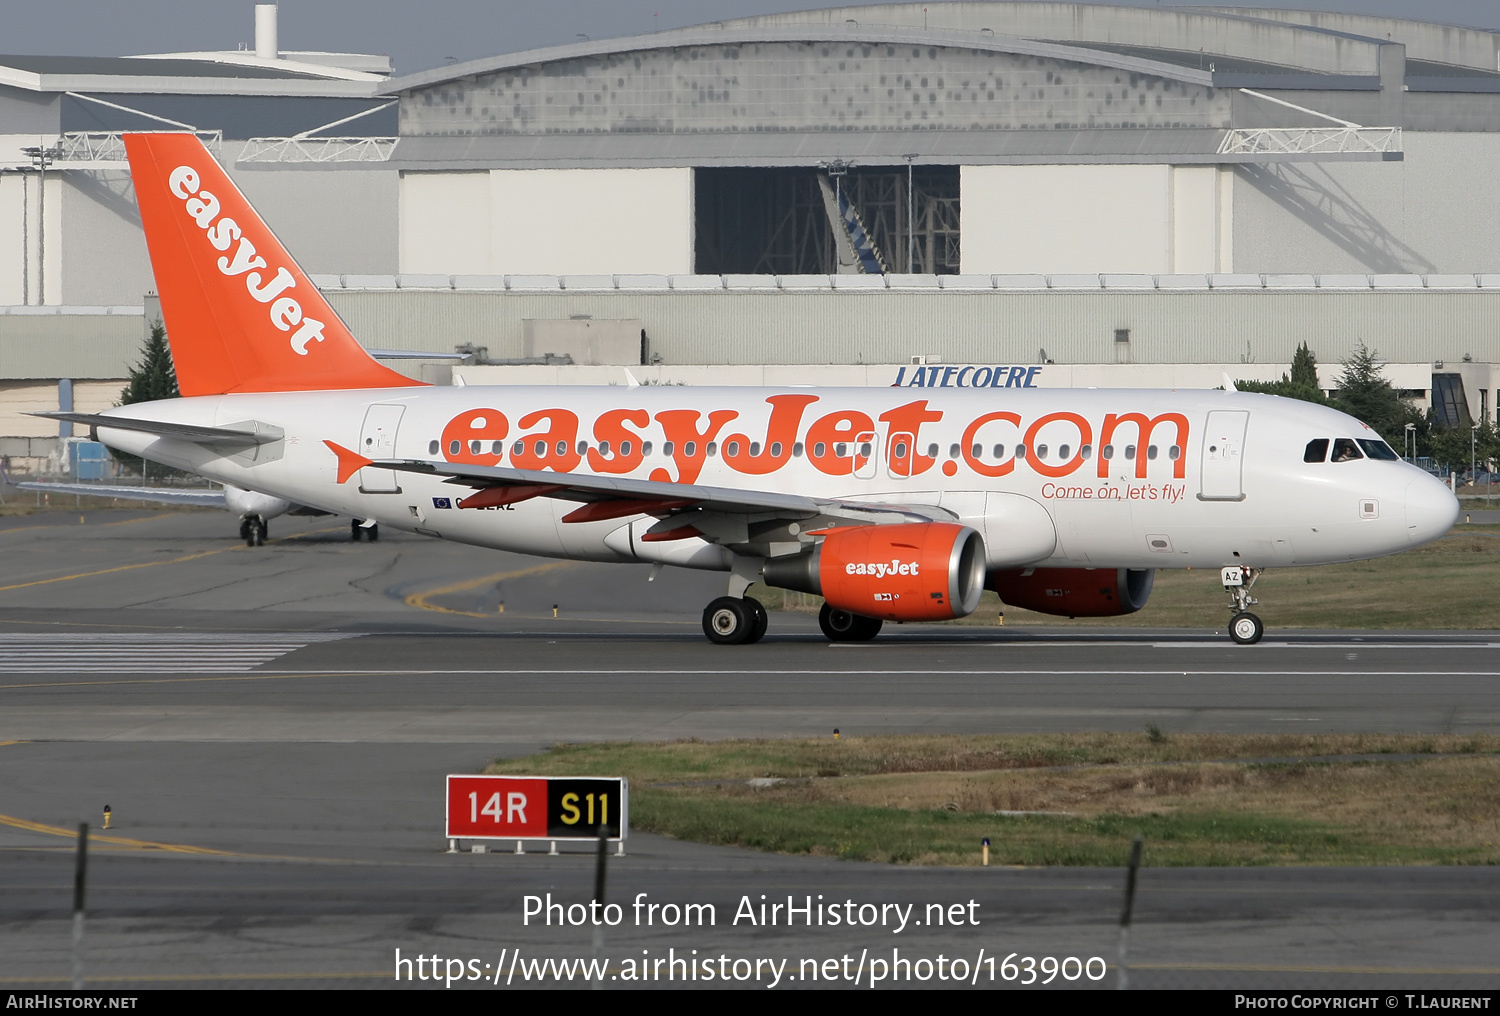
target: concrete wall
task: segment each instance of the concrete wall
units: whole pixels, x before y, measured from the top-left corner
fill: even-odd
[[[38,304],[42,301],[44,280],[46,304],[63,303],[66,281],[63,271],[65,242],[61,229],[63,221],[64,185],[58,174],[49,173],[46,180],[45,279],[42,275],[41,187],[35,174],[0,173],[0,305]]]
[[[1206,273],[1228,270],[1221,262],[1219,169],[1213,167],[1145,166],[965,166],[961,168],[962,272],[967,273]]]
[[[600,273],[632,272],[670,274],[692,271],[692,170],[676,169],[560,170],[496,170],[485,173],[403,173],[401,180],[401,273],[477,274]]]
[[[61,271],[67,302],[74,305],[120,306],[140,304],[145,293],[156,288],[129,174],[124,171],[70,171],[58,174],[64,187],[63,202]],[[49,286],[48,299],[53,302]]]
[[[305,271],[312,273],[357,273],[384,274],[398,270],[398,174],[391,170],[360,169],[342,170],[299,170],[280,167],[268,170],[237,169],[231,172],[236,183]]]
[[[1347,163],[1319,162],[1237,167],[1234,189],[1234,271],[1300,273],[1411,273],[1490,272],[1500,268],[1500,175],[1493,170],[1500,161],[1500,134],[1406,132],[1404,161]]]

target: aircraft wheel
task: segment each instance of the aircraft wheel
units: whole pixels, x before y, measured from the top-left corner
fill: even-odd
[[[241,539],[246,541],[248,545],[254,545],[250,542],[250,536],[251,524],[249,519],[241,519],[239,530],[239,535]]]
[[[716,644],[727,645],[743,644],[754,640],[757,625],[755,612],[746,599],[725,596],[711,601],[705,609],[703,615],[703,630],[708,639]]]
[[[1263,621],[1256,615],[1247,611],[1238,613],[1232,618],[1230,626],[1230,634],[1233,641],[1241,645],[1249,645],[1257,643],[1262,638],[1264,631]]]
[[[377,524],[369,527],[366,532],[366,535],[369,542],[377,542],[379,538],[379,526]]]
[[[263,520],[258,519],[253,521],[251,528],[251,534],[254,541],[253,546],[263,546],[268,538],[268,524]]]
[[[361,538],[361,529],[360,520],[356,518],[351,520],[351,528],[350,532],[351,538],[354,542],[358,542]]]
[[[760,641],[764,636],[768,628],[769,620],[768,612],[760,602],[750,597],[744,597],[743,602],[749,606],[752,611],[754,619],[754,625],[751,635],[745,642],[754,643]]]
[[[826,637],[835,642],[845,642],[868,641],[877,636],[883,626],[883,621],[833,607],[825,603],[819,612],[819,625]]]

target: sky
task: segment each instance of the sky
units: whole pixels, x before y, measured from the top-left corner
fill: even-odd
[[[521,2],[512,0],[284,0],[280,5],[280,45],[283,50],[324,50],[391,55],[398,73],[408,73],[452,62],[593,38],[620,37],[736,17],[832,5],[814,0],[556,0]],[[253,0],[0,0],[0,53],[99,56],[115,56],[137,53],[233,49],[253,44]],[[1500,27],[1500,2],[1485,0],[1260,0],[1257,6],[1366,13],[1481,27]],[[1132,6],[1174,6],[1149,0],[1133,0]]]

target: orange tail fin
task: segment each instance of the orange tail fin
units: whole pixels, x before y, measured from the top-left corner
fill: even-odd
[[[180,388],[184,395],[404,387],[421,384],[377,363],[364,350],[197,137],[188,133],[125,134],[125,144]]]

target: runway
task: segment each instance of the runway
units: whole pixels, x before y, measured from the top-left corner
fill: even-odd
[[[589,857],[443,854],[441,777],[564,740],[820,736],[830,733],[1128,730],[1492,732],[1500,728],[1497,633],[1276,632],[1249,649],[1203,630],[906,626],[863,646],[829,646],[806,614],[776,614],[768,640],[751,647],[711,647],[697,630],[697,613],[722,580],[688,573],[647,584],[644,569],[542,563],[391,534],[377,544],[352,544],[338,521],[277,519],[271,546],[251,550],[232,541],[234,519],[222,513],[105,512],[0,520],[6,571],[0,578],[0,987],[59,985],[68,972],[70,830],[111,804],[117,842],[95,842],[89,937],[90,975],[109,985],[392,985],[394,949],[498,960],[501,949],[527,948],[534,956],[588,956],[592,930],[522,926],[522,896],[550,891],[577,902],[592,891]],[[637,833],[610,873],[611,897],[715,903],[722,917],[714,929],[612,928],[605,945],[628,951],[702,948],[734,956],[826,957],[899,947],[927,956],[1020,951],[1115,958],[1120,871],[896,868],[701,847]],[[1144,874],[1131,959],[1138,986],[1492,985],[1499,875],[1486,869],[1148,871]],[[754,929],[725,923],[742,894],[924,903],[979,901],[982,925],[903,932],[822,928]]]

